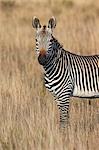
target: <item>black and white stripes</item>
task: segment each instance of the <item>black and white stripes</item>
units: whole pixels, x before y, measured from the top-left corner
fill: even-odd
[[[68,123],[69,113],[68,115],[69,109],[69,105],[70,97],[74,96],[83,97],[90,97],[88,98],[95,97],[99,97],[99,55],[91,56],[81,56],[74,54],[71,53],[63,49],[63,48],[59,42],[54,38],[52,34],[54,29],[56,25],[56,21],[55,18],[51,18],[48,23],[48,27],[44,26],[41,28],[39,20],[39,19],[35,21],[35,17],[33,20],[33,27],[37,29],[36,36],[36,48],[38,52],[38,60],[40,64],[44,67],[45,73],[44,79],[45,81],[45,85],[48,90],[53,93],[54,96],[60,111],[60,122],[63,127],[67,121]]]

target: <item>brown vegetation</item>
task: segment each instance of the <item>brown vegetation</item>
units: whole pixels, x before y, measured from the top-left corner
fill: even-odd
[[[91,100],[91,105],[89,105],[89,100],[79,99],[71,99],[70,106],[70,125],[63,131],[59,131],[59,113],[56,105],[54,101],[53,97],[44,87],[43,82],[42,69],[38,63],[35,52],[35,34],[31,24],[32,18],[35,15],[39,17],[42,23],[46,23],[51,16],[55,15],[57,22],[57,26],[55,31],[55,35],[59,41],[63,44],[65,49],[70,49],[70,51],[79,54],[86,55],[95,54],[99,54],[99,4],[98,0],[87,0],[89,1],[81,0],[52,0],[40,0],[36,1],[36,0],[25,1],[21,0],[16,1],[6,0],[0,0],[0,150],[97,150],[99,145],[99,100],[97,99]]]

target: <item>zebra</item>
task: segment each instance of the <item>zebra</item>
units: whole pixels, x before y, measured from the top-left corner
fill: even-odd
[[[35,36],[36,42],[36,50],[39,64],[43,66],[44,70],[44,77],[45,87],[54,95],[55,99],[56,102],[60,112],[60,126],[65,126],[69,121],[69,113],[70,97],[91,98],[99,98],[99,55],[85,56],[78,55],[70,52],[64,49],[63,47],[53,35],[53,31],[56,26],[56,21],[55,17],[51,17],[48,22],[48,25],[45,25],[41,26],[39,19],[35,16],[32,21],[32,25],[36,30],[36,38]]]

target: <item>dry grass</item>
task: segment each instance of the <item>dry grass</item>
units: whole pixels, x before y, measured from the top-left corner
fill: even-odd
[[[99,5],[98,0],[93,1],[91,0],[86,1],[74,0],[62,0],[58,1],[54,0],[42,1],[30,0],[30,2],[21,0],[15,1],[0,0],[0,150],[97,150],[99,145],[99,100],[97,99],[91,101],[91,105],[89,105],[89,101],[78,99],[72,99],[70,105],[70,125],[63,131],[59,131],[59,113],[56,105],[50,93],[44,88],[43,83],[42,74],[42,70],[40,66],[37,61],[34,49],[35,45],[34,40],[34,31],[31,24],[32,16],[36,15],[41,19],[42,23],[46,22],[50,16],[55,15],[57,19],[57,27],[55,31],[56,37],[63,43],[64,47],[76,53],[85,55],[94,54],[99,54]]]

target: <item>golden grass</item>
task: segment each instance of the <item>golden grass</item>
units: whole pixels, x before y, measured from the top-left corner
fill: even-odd
[[[70,51],[79,54],[87,55],[94,54],[99,54],[99,6],[97,0],[93,1],[89,0],[87,2],[83,0],[81,4],[79,0],[64,1],[66,0],[54,1],[49,0],[47,1],[38,1],[32,0],[29,2],[20,0],[16,1],[0,0],[0,150],[97,150],[99,143],[99,99],[91,100],[91,105],[89,105],[89,101],[78,99],[72,99],[70,103],[70,125],[63,131],[59,131],[59,113],[56,105],[51,94],[44,88],[42,70],[39,64],[38,64],[34,48],[35,48],[35,43],[34,38],[35,33],[32,27],[31,21],[33,16],[35,15],[39,17],[42,23],[47,22],[49,18],[53,15],[55,15],[57,19],[57,26],[55,31],[55,35],[64,46],[64,48],[70,49]]]

